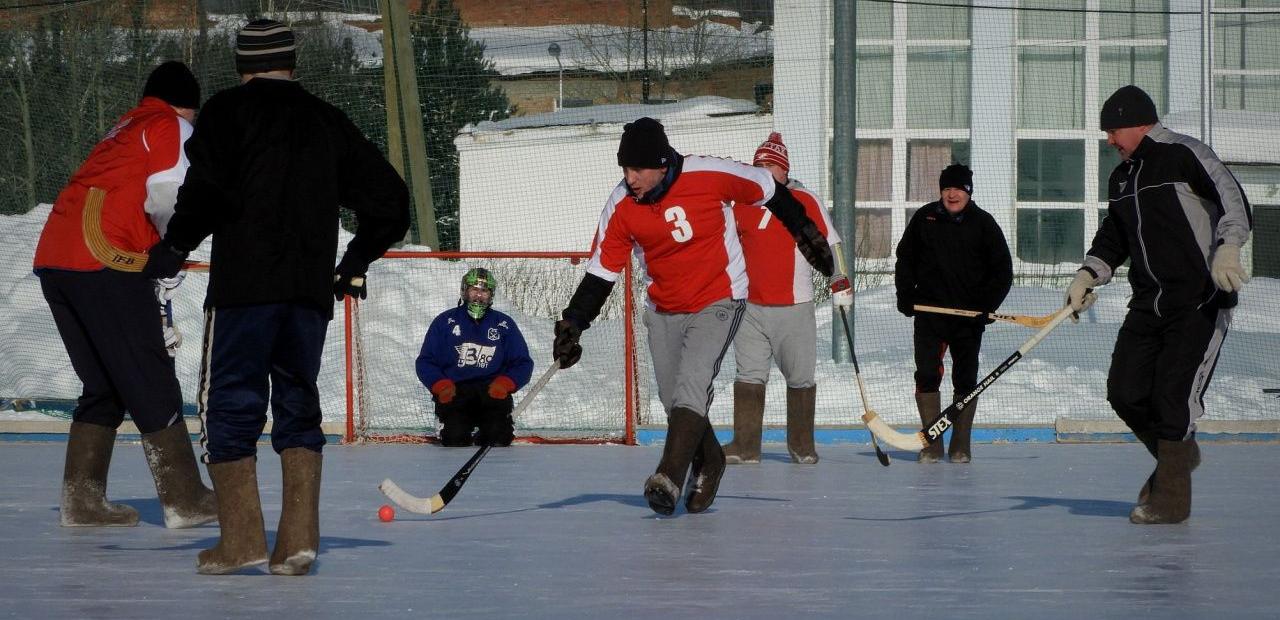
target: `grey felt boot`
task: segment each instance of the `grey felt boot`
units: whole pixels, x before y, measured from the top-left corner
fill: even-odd
[[[60,510],[61,525],[65,527],[120,526],[127,527],[137,525],[139,516],[135,509],[127,505],[108,503],[105,496],[108,473],[116,434],[116,429],[87,423],[71,422],[66,451]]]
[[[759,463],[761,456],[761,438],[766,386],[761,384],[734,382],[734,431],[732,440],[723,448],[727,464]]]
[[[197,571],[202,574],[226,574],[235,572],[247,567],[266,563],[268,559],[264,526],[256,474],[256,458],[252,456],[233,461],[207,465],[213,483],[217,501],[220,530],[220,537],[215,547],[201,551],[198,555]]]
[[[668,429],[662,458],[655,473],[646,480],[644,487],[644,494],[652,510],[664,516],[674,513],[677,500],[681,498],[683,485],[695,453],[699,448],[707,423],[705,417],[683,407],[675,407],[668,416]]]
[[[199,472],[191,442],[185,424],[180,422],[162,430],[142,435],[142,443],[145,455],[155,482],[158,497],[163,508],[165,525],[171,529],[189,528],[217,520],[217,503],[213,491],[204,486]]]
[[[792,461],[801,464],[816,464],[819,460],[814,441],[814,429],[816,386],[804,388],[787,388],[787,445]]]
[[[940,403],[940,393],[935,392],[916,393],[915,398],[922,425],[930,424],[941,412]],[[918,456],[918,463],[935,463],[940,462],[943,456],[943,442],[941,436],[937,441],[921,450]]]

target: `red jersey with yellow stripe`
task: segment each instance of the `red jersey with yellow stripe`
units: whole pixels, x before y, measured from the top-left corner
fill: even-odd
[[[648,306],[664,313],[693,313],[723,298],[744,299],[747,293],[747,273],[733,215],[733,204],[761,205],[772,198],[776,182],[766,170],[730,160],[703,156],[686,156],[681,172],[663,198],[654,204],[639,204],[630,196],[626,183],[620,183],[611,195],[601,215],[587,271],[609,282],[615,281],[634,251],[647,275]]]
[[[749,281],[748,301],[762,305],[790,305],[811,301],[813,297],[812,268],[800,253],[793,238],[783,225],[764,206],[735,205],[734,213],[744,253]],[[831,246],[841,242],[828,214],[815,194],[793,182],[789,186],[793,196],[802,204],[809,219],[813,221]]]
[[[85,242],[82,222],[86,197],[91,187],[105,191],[100,221],[101,230],[106,240],[118,250],[144,253],[160,239],[156,226],[163,228],[172,212],[178,189],[185,175],[187,163],[182,147],[193,128],[170,105],[158,98],[146,97],[134,108],[125,114],[95,147],[58,196],[40,237],[33,262],[35,269],[57,269],[81,271],[99,271],[105,266],[91,254]]]

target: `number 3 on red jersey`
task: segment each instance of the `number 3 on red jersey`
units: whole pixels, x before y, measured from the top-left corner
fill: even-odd
[[[690,223],[686,218],[685,210],[680,206],[673,206],[664,211],[664,216],[665,220],[672,223],[674,228],[671,232],[672,237],[678,242],[682,243],[690,240],[693,235]]]

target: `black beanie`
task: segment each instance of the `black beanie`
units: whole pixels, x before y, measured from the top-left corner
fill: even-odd
[[[972,172],[966,165],[956,163],[949,166],[941,172],[939,180],[939,189],[954,188],[959,188],[972,196],[973,190]]]
[[[251,22],[238,32],[236,39],[235,59],[237,72],[242,75],[266,72],[276,70],[293,70],[296,65],[296,42],[292,29],[279,22],[268,19],[258,19]]]
[[[1100,127],[1103,131],[1123,128],[1150,125],[1158,122],[1158,114],[1154,103],[1147,93],[1137,86],[1127,85],[1120,88],[1107,99],[1101,108],[1100,117]]]
[[[173,106],[183,108],[198,109],[200,104],[200,87],[195,77],[184,63],[176,61],[168,61],[158,66],[150,73],[143,90],[142,97],[156,97]]]
[[[655,169],[669,167],[674,156],[661,122],[648,117],[643,117],[625,125],[617,155],[618,166],[626,167]]]

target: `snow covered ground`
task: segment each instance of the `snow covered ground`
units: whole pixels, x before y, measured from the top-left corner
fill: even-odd
[[[362,329],[369,354],[365,364],[366,398],[372,409],[371,425],[421,429],[434,427],[426,392],[414,377],[413,364],[430,318],[456,303],[458,282],[467,265],[418,260],[383,260],[370,271],[370,298],[362,312]],[[1049,425],[1057,418],[1114,419],[1105,399],[1105,379],[1111,351],[1128,296],[1127,284],[1115,283],[1100,290],[1101,300],[1078,324],[1064,324],[984,394],[979,413],[979,423]],[[29,264],[49,206],[43,205],[24,215],[0,217],[0,398],[75,399],[80,387],[63,349]],[[1205,401],[1209,419],[1250,420],[1280,418],[1280,400],[1262,390],[1280,387],[1280,319],[1273,309],[1280,298],[1280,281],[1255,278],[1245,291]],[[583,362],[557,376],[519,422],[522,429],[591,429],[617,434],[623,427],[623,389],[622,320],[608,317],[585,332]],[[871,406],[893,424],[917,424],[913,398],[910,320],[896,313],[891,286],[859,291],[854,316],[857,355],[869,389]],[[478,261],[498,269],[500,286],[496,306],[513,315],[525,334],[540,372],[549,358],[552,319],[571,294],[582,267],[568,267],[541,280],[495,261]],[[853,425],[861,411],[851,365],[830,361],[831,310],[826,304],[819,307],[818,424]],[[184,283],[175,302],[178,325],[187,339],[176,360],[186,402],[194,403],[206,276],[193,272]],[[340,309],[327,338],[320,387],[326,422],[342,422],[346,417],[343,325]],[[996,323],[987,330],[981,361],[981,373],[989,372],[1032,334],[1025,327]],[[1014,289],[1002,310],[1011,313],[1048,315],[1061,303],[1060,290],[1022,287]],[[640,423],[664,423],[641,335],[637,375],[641,380]],[[733,355],[728,356],[718,378],[711,419],[718,425],[732,424]],[[766,424],[785,423],[785,390],[776,370],[767,397]],[[48,418],[49,413],[23,413],[0,410],[0,419]]]

